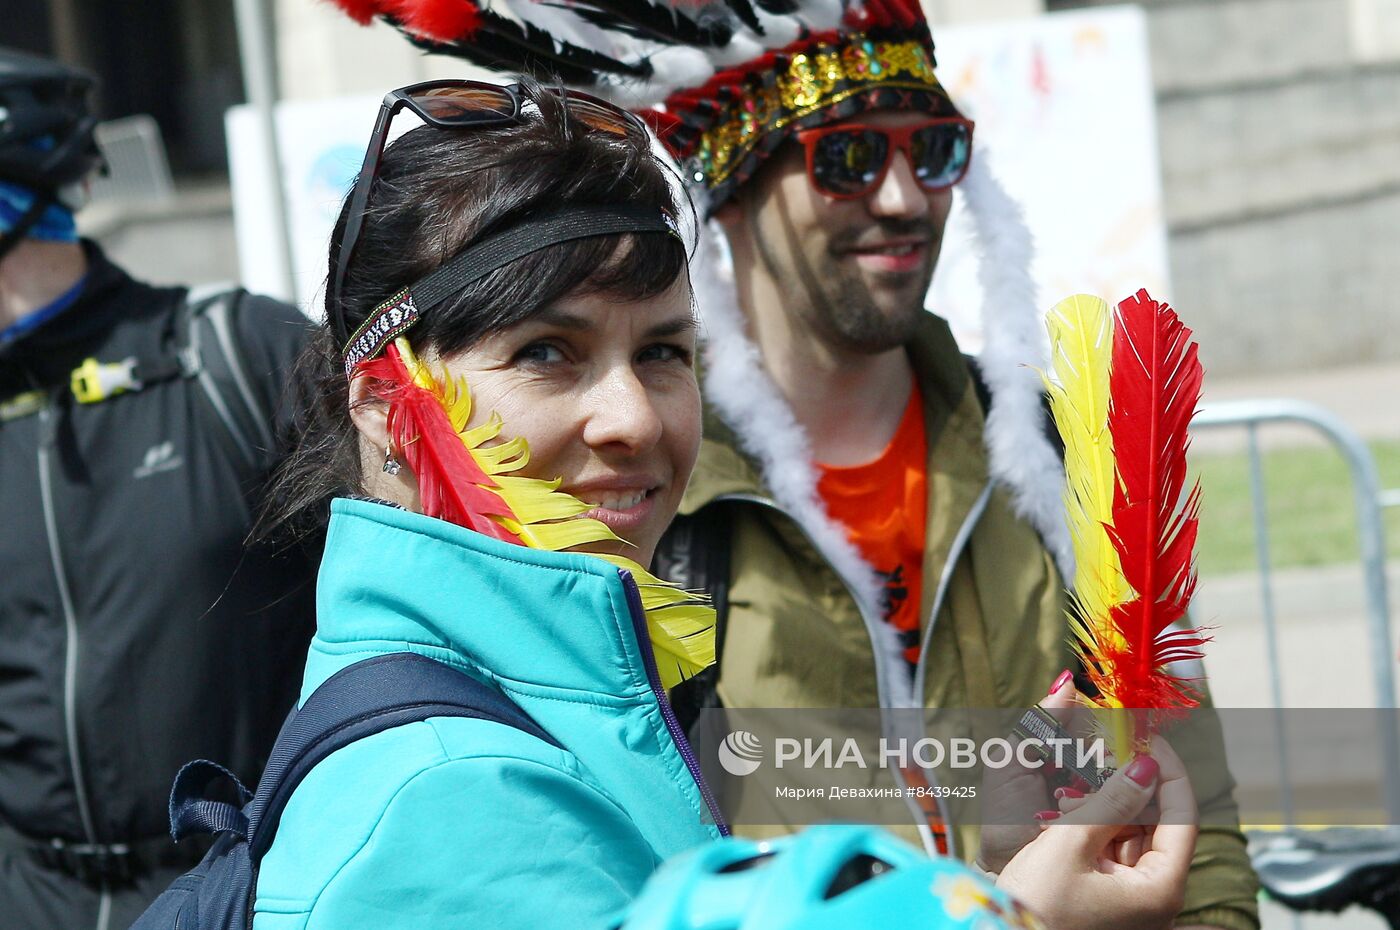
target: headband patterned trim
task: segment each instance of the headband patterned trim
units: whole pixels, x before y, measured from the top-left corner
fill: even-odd
[[[417,307],[408,288],[404,288],[375,307],[349,339],[343,353],[346,372],[348,376],[360,362],[377,356],[391,342],[410,328],[419,318]]]

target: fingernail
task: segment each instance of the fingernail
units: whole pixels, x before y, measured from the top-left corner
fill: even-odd
[[[1159,765],[1150,755],[1138,755],[1125,771],[1125,775],[1134,782],[1143,787],[1150,787],[1155,781],[1159,772]]]
[[[1061,817],[1061,812],[1054,810],[1046,810],[1035,813],[1034,817],[1037,821],[1044,822],[1052,821]]]
[[[1085,797],[1084,792],[1078,790],[1070,787],[1063,787],[1056,789],[1053,796],[1057,799],[1077,799]]]
[[[1073,676],[1069,670],[1065,668],[1061,673],[1052,686],[1048,693],[1050,695],[1055,695],[1067,683],[1072,680]]]

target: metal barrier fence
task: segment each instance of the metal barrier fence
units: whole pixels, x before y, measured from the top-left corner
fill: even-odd
[[[1353,484],[1367,612],[1367,626],[1376,708],[1396,707],[1394,672],[1395,656],[1391,642],[1384,528],[1382,513],[1384,506],[1400,505],[1400,491],[1382,492],[1371,451],[1357,433],[1326,408],[1296,400],[1270,400],[1204,403],[1192,423],[1192,429],[1245,429],[1252,489],[1255,537],[1273,705],[1275,709],[1285,821],[1291,826],[1294,812],[1283,718],[1282,686],[1262,459],[1258,436],[1261,425],[1286,423],[1307,427],[1321,435],[1342,455],[1349,468]],[[1383,717],[1377,733],[1385,774],[1384,795],[1389,822],[1400,825],[1400,739]]]

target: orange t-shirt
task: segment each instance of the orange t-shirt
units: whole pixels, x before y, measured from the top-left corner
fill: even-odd
[[[818,491],[830,515],[848,529],[848,538],[885,581],[881,605],[885,618],[899,632],[907,662],[917,663],[920,650],[920,603],[922,584],[922,566],[925,544],[927,479],[926,474],[927,443],[921,397],[916,387],[912,392],[896,432],[886,449],[873,461],[854,467],[819,466]]]

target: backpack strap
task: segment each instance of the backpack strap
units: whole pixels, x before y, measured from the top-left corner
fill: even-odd
[[[229,435],[239,455],[252,467],[274,446],[271,424],[273,414],[264,407],[253,390],[233,328],[232,316],[248,296],[246,289],[224,285],[211,285],[190,289],[176,318],[173,344],[182,375],[195,378]]]
[[[694,514],[675,518],[658,546],[653,559],[653,570],[657,575],[684,588],[708,592],[715,611],[715,663],[671,689],[669,697],[672,708],[683,730],[689,735],[703,710],[721,706],[717,691],[727,627],[729,601],[731,538],[731,513],[724,504],[714,504],[703,508]]]
[[[300,708],[290,714],[277,739],[256,793],[246,808],[250,857],[255,868],[274,840],[283,809],[304,777],[322,760],[353,742],[389,729],[434,717],[469,717],[497,722],[515,728],[561,749],[560,744],[504,694],[465,673],[433,659],[413,653],[396,653],[370,658],[343,669],[322,683]]]
[[[189,835],[210,834],[229,831],[246,840],[248,833],[248,822],[243,808],[254,796],[230,770],[207,760],[196,760],[183,765],[175,779],[169,803],[169,813],[172,839],[178,843]],[[237,797],[237,805],[206,798],[209,786],[218,780],[226,780],[233,785]]]

